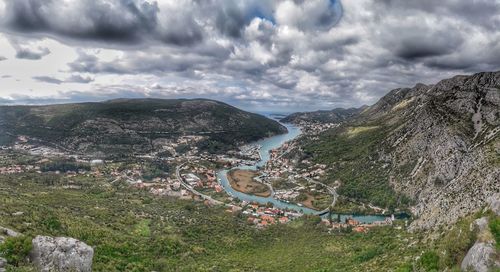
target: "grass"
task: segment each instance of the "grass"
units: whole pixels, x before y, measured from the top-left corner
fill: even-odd
[[[74,237],[94,247],[95,251],[93,267],[94,271],[308,271],[381,271],[394,270],[418,254],[418,247],[408,247],[409,242],[416,239],[412,234],[389,228],[377,228],[366,234],[328,234],[314,219],[304,218],[285,225],[276,225],[262,231],[246,224],[246,217],[226,214],[222,208],[207,208],[200,203],[152,197],[145,191],[130,189],[122,185],[109,186],[101,179],[80,179],[81,190],[62,189],[59,183],[48,186],[38,180],[36,175],[20,174],[0,177],[0,225],[12,228],[28,236],[43,235]],[[28,271],[29,265],[21,261],[15,269]],[[18,211],[25,213],[19,216],[9,216]],[[60,183],[65,182],[63,177]]]
[[[360,133],[364,133],[378,128],[380,127],[376,126],[367,126],[365,127],[361,126],[359,127],[352,127],[348,128],[347,132],[346,132],[348,137],[354,137],[360,134]]]
[[[491,216],[490,218],[489,227],[494,239],[495,239],[497,249],[500,249],[500,216]]]

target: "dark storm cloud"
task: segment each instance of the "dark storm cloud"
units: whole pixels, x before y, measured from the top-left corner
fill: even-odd
[[[41,48],[34,49],[24,48],[20,48],[16,49],[16,58],[21,59],[35,60],[39,60],[50,53],[50,51],[48,48],[44,48],[40,47]]]
[[[78,56],[66,60],[67,65],[56,72],[46,72],[58,76],[62,86],[50,86],[59,90],[65,87],[65,83],[93,83],[69,85],[79,90],[72,92],[61,92],[58,96],[75,101],[102,100],[112,97],[138,97],[149,95],[164,97],[209,97],[245,106],[264,105],[271,107],[331,108],[339,106],[347,107],[373,103],[392,88],[414,86],[417,82],[430,83],[458,74],[500,69],[500,0],[421,0],[417,1],[395,0],[366,0],[346,1],[330,0],[167,0],[163,1],[143,0],[49,0],[45,1],[23,0],[2,0],[7,3],[3,21],[4,32],[17,37],[23,49],[34,51],[40,46],[47,46],[51,42],[31,43],[27,47],[25,39],[55,38],[61,43],[74,46]],[[99,80],[103,74],[113,82],[127,82],[122,86],[107,86]],[[56,56],[56,49],[50,48]]]
[[[90,77],[84,77],[80,75],[71,75],[71,76],[65,79],[66,80],[61,80],[54,77],[46,76],[36,76],[32,78],[36,80],[38,80],[36,81],[60,85],[58,84],[69,83],[89,83],[93,81],[94,81],[94,79]]]
[[[67,78],[64,82],[67,83],[89,83],[93,81],[94,81],[94,79],[90,77],[86,77],[79,75],[71,75],[71,76]]]
[[[95,1],[87,0],[76,2],[72,2],[74,6],[66,7],[67,3],[55,0],[42,1],[34,0],[8,0],[6,9],[7,11],[6,25],[12,29],[25,32],[44,32],[65,35],[72,37],[88,39],[127,41],[133,41],[139,38],[139,31],[148,31],[156,25],[156,17],[157,7],[149,4],[145,2],[141,3],[135,3],[131,0],[109,1]],[[80,20],[74,20],[73,16],[81,16]]]
[[[428,0],[410,1],[402,0],[381,0],[380,3],[384,5],[384,8],[394,10],[399,10],[400,12],[409,13],[419,11],[427,13],[440,14],[443,16],[456,16],[473,24],[481,25],[490,29],[498,28],[500,21],[498,18],[491,18],[500,13],[500,2],[495,0],[477,0],[473,1],[457,0],[442,0],[440,1]]]
[[[242,29],[245,24],[245,20],[244,15],[242,11],[238,9],[235,3],[231,1],[228,5],[222,7],[219,11],[216,18],[216,25],[220,32],[234,38],[237,38],[241,36]]]
[[[56,84],[60,84],[64,82],[56,78],[47,76],[36,76],[32,78],[38,81],[47,83]]]
[[[159,8],[157,2],[152,2],[141,0],[83,0],[68,2],[57,0],[40,1],[36,0],[6,0],[6,17],[3,21],[5,28],[14,33],[18,32],[28,34],[35,34],[50,35],[61,38],[80,39],[92,41],[118,43],[124,45],[141,43],[153,40],[176,45],[192,44],[201,41],[203,37],[201,27],[188,16],[172,13],[163,26],[158,20]]]
[[[397,41],[394,42],[398,44],[396,48],[395,55],[406,60],[413,60],[421,58],[439,56],[448,54],[456,50],[462,44],[463,40],[461,36],[457,35],[453,35],[454,33],[439,32],[429,33],[423,32],[420,33],[410,34],[410,36],[402,37]]]

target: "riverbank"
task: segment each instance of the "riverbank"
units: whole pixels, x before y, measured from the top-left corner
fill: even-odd
[[[258,182],[253,179],[258,176],[258,171],[248,170],[235,169],[227,172],[227,177],[232,188],[238,191],[246,194],[250,194],[262,197],[267,197],[271,196],[271,192],[270,188],[266,185]]]

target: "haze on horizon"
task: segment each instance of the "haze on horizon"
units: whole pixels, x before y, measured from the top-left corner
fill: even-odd
[[[26,0],[0,0],[0,104],[41,104],[108,100],[116,98],[207,98],[219,100],[245,109],[264,111],[300,111],[358,106],[374,103],[391,89],[412,86],[420,82],[430,84],[454,75],[500,70],[500,0],[445,0],[441,1],[369,0],[344,1],[336,0],[205,0],[52,0],[48,1]]]

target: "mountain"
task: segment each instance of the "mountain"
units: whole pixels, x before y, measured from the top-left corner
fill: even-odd
[[[348,109],[338,108],[331,110],[326,110],[311,112],[300,112],[291,114],[285,117],[280,120],[281,122],[299,124],[302,122],[329,123],[337,123],[345,121],[356,116],[366,108],[365,106],[358,108],[350,108]]]
[[[223,150],[268,136],[286,132],[286,128],[277,122],[256,114],[243,111],[229,105],[217,101],[202,99],[189,100],[185,99],[173,100],[151,99],[120,99],[97,103],[87,103],[41,106],[0,106],[0,144],[8,144],[21,135],[27,136],[31,139],[40,141],[50,146],[55,146],[78,153],[113,154],[145,153],[150,152],[166,142],[176,142],[182,135],[196,135],[202,137],[196,144],[200,149],[213,150]]]
[[[500,129],[500,72],[477,73],[471,76],[457,76],[430,86],[419,84],[412,88],[397,89],[390,92],[374,105],[365,109],[354,119],[322,134],[317,138],[303,139],[302,146],[305,156],[311,156],[316,162],[329,165],[331,169],[328,180],[332,183],[338,180],[341,184],[338,193],[344,198],[391,209],[408,207],[416,218],[411,227],[427,229],[451,223],[482,208],[488,199],[500,191],[500,141],[498,136]]]

